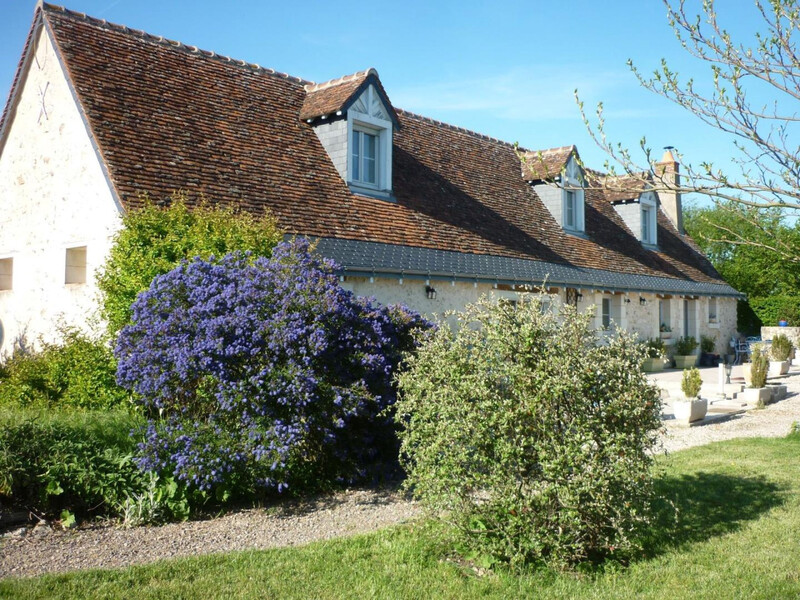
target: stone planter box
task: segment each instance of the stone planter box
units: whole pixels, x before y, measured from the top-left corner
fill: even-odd
[[[772,398],[772,392],[769,387],[759,388],[753,388],[747,387],[736,397],[752,405],[767,404],[771,402]]]
[[[677,421],[685,423],[689,423],[701,420],[706,416],[708,405],[707,399],[689,399],[683,398],[675,401],[673,405],[674,416]]]
[[[646,358],[643,362],[642,367],[643,371],[649,373],[662,371],[664,367],[664,360],[661,358]]]
[[[789,361],[788,360],[784,361],[770,361],[769,364],[768,377],[775,377],[787,374],[789,369]]]
[[[683,369],[690,368],[696,366],[698,357],[695,355],[675,355],[673,358],[675,362],[675,367],[678,369]]]
[[[787,393],[787,386],[780,384],[771,384],[766,387],[771,390],[771,401],[775,402],[782,399],[786,397]]]

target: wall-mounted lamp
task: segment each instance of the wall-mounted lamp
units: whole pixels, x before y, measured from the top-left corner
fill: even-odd
[[[647,304],[647,299],[643,297],[639,297],[639,304],[643,306]]]
[[[631,303],[631,299],[629,298],[625,298],[624,301],[626,304],[630,304]]]
[[[436,289],[429,285],[426,285],[425,289],[426,293],[426,296],[428,299],[435,300],[437,294]]]
[[[580,302],[583,300],[583,294],[580,292],[579,291],[576,295],[576,299],[579,303]]]

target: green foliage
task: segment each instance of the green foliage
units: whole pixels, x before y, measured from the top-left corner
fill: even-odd
[[[647,356],[650,358],[664,358],[667,354],[667,350],[665,342],[659,338],[651,338],[645,342],[647,350]]]
[[[757,210],[735,202],[720,202],[711,207],[687,207],[683,213],[685,229],[709,258],[716,269],[728,283],[738,290],[752,297],[765,297],[789,292],[800,288],[800,263],[780,259],[771,248],[777,245],[800,248],[800,228],[797,224],[789,225],[779,210]],[[741,244],[741,238],[748,240],[750,244]],[[766,323],[772,324],[778,322],[761,319]]]
[[[135,441],[130,435],[131,430],[140,424],[139,418],[123,411],[104,411],[97,413],[85,412],[55,417],[44,413],[21,416],[4,414],[0,424],[0,497],[6,503],[27,509],[41,515],[53,517],[65,512],[86,515],[114,515],[130,493],[143,487],[143,476],[132,460]],[[68,514],[64,519],[70,521]]]
[[[755,313],[747,300],[737,300],[737,331],[741,332],[745,335],[751,335],[755,336],[760,335],[760,329],[763,323]]]
[[[791,354],[793,346],[788,337],[782,334],[778,334],[774,336],[771,344],[770,353],[773,360],[778,361],[784,361],[788,359]]]
[[[767,297],[755,297],[748,299],[751,307],[762,323],[768,326],[777,326],[779,320],[786,320],[790,326],[800,326],[800,295],[790,294],[778,294]]]
[[[98,409],[106,409],[118,406],[129,406],[130,394],[115,383],[116,363],[111,350],[104,342],[92,339],[75,330],[66,330],[61,343],[45,343],[39,351],[23,350],[17,351],[4,365],[0,375],[0,407],[36,407]]]
[[[754,345],[751,354],[751,363],[750,367],[751,371],[751,388],[760,388],[765,387],[766,383],[768,370],[769,366],[769,362],[767,353],[763,352],[760,345]]]
[[[699,397],[702,384],[702,379],[699,371],[696,367],[689,369],[684,369],[681,384],[681,388],[685,396],[690,399],[697,398]]]
[[[715,340],[710,337],[705,335],[701,335],[700,347],[702,352],[709,354],[713,354],[715,349]]]
[[[182,195],[176,194],[170,207],[159,207],[148,201],[142,209],[128,213],[123,219],[123,228],[118,232],[104,268],[98,277],[98,286],[101,292],[101,313],[108,323],[109,331],[113,336],[130,321],[130,308],[138,293],[148,288],[155,276],[169,272],[184,259],[221,257],[235,250],[252,252],[254,256],[270,256],[272,248],[281,240],[281,234],[274,219],[267,215],[257,218],[248,213],[238,212],[231,208],[215,207],[204,204],[189,210]]]
[[[674,346],[676,355],[681,356],[686,356],[691,355],[698,346],[697,340],[692,336],[685,336],[687,337],[682,337],[677,340]]]
[[[428,508],[452,522],[463,545],[485,561],[510,561],[513,565],[541,561],[561,565],[608,556],[624,558],[637,547],[637,534],[649,523],[652,451],[661,422],[659,394],[638,368],[644,356],[644,347],[624,332],[600,346],[590,314],[580,314],[567,305],[560,315],[540,310],[539,298],[512,307],[483,300],[457,315],[459,327],[455,332],[444,326],[423,343],[398,378],[400,397],[396,416],[401,427],[402,461],[408,473],[407,485]]]

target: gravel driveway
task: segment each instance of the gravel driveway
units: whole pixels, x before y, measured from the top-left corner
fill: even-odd
[[[108,568],[152,562],[160,559],[248,549],[263,549],[304,544],[313,541],[364,533],[409,520],[422,514],[419,506],[393,491],[351,490],[310,502],[290,503],[278,509],[254,509],[237,512],[210,520],[126,529],[105,525],[94,525],[71,531],[55,531],[44,525],[10,532],[0,538],[0,577],[27,576],[92,568]],[[785,399],[764,409],[738,415],[726,421],[690,428],[666,420],[664,447],[667,452],[738,437],[778,437],[787,435],[793,422],[800,420],[800,375],[792,378],[790,389],[793,393]]]

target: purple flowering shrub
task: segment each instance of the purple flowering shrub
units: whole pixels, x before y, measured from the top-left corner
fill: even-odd
[[[249,259],[239,252],[213,261],[196,259],[154,279],[148,291],[141,293],[132,308],[132,323],[121,331],[116,348],[118,384],[134,392],[149,418],[138,461],[143,469],[175,477],[189,488],[225,497],[229,494],[256,493],[335,481],[351,481],[367,475],[371,466],[397,457],[397,443],[389,410],[396,398],[392,380],[404,352],[414,347],[413,331],[431,326],[418,315],[402,307],[385,308],[340,288],[333,263],[313,256],[305,239],[278,244],[271,258]]]

